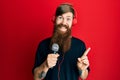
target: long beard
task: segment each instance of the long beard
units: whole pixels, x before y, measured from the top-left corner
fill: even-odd
[[[59,45],[60,49],[63,53],[65,53],[70,49],[71,43],[71,29],[68,29],[70,28],[66,25],[60,24],[59,25],[55,25],[54,28],[54,30],[53,35],[51,39],[50,46],[50,48],[53,43],[57,43]],[[58,29],[62,27],[64,27],[68,30],[64,33]]]

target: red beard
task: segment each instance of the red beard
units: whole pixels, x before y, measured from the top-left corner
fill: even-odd
[[[56,26],[55,24],[54,29],[53,35],[51,39],[50,46],[50,48],[53,43],[57,43],[59,45],[60,49],[63,53],[67,52],[70,48],[71,44],[71,29],[69,29],[69,26],[61,24],[57,25]],[[68,30],[64,33],[58,29],[62,27],[64,27]]]

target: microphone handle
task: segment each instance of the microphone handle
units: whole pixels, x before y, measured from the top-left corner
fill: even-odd
[[[54,53],[55,54],[56,54],[55,50]]]
[[[55,50],[53,54],[56,54]],[[53,67],[50,69],[53,69],[54,65]]]

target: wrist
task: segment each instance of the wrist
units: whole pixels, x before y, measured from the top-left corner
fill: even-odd
[[[78,69],[78,72],[81,77],[82,71],[83,70]]]
[[[78,69],[79,74],[81,77],[82,73],[83,73],[87,71],[87,69],[83,69],[82,71],[82,69]]]
[[[47,72],[49,68],[47,64],[47,61],[45,61],[43,65],[43,68],[45,72]]]

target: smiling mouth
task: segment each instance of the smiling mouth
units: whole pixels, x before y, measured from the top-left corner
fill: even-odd
[[[67,31],[67,28],[63,26],[59,28],[60,31],[65,32]]]

